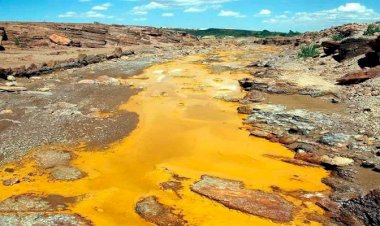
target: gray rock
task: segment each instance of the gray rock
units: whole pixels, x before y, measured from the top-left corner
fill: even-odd
[[[83,172],[78,169],[74,167],[66,166],[58,166],[52,169],[51,175],[54,179],[58,180],[67,181],[72,181],[80,179],[84,177],[85,175]]]
[[[321,136],[319,140],[320,143],[332,146],[335,146],[349,142],[350,136],[342,133],[326,133]]]
[[[46,169],[69,164],[69,163],[72,158],[72,157],[71,153],[64,151],[58,151],[51,150],[47,151],[39,152],[35,155],[35,158],[37,162],[39,167]]]
[[[91,223],[78,215],[70,214],[63,214],[65,213],[60,214],[54,213],[55,214],[37,213],[32,213],[30,214],[8,214],[0,215],[0,225],[5,226],[38,226],[78,226],[90,226]]]

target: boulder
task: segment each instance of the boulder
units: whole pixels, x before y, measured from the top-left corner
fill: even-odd
[[[6,79],[9,74],[10,76],[13,72],[13,70],[9,68],[0,68],[0,78]]]
[[[366,56],[358,60],[358,65],[362,68],[371,67],[369,68],[375,67],[379,65],[380,65],[380,52],[369,52],[364,55]]]
[[[371,51],[371,46],[370,48],[369,44],[372,40],[365,38],[349,38],[344,40],[340,43],[338,51],[340,53],[333,58],[340,62],[341,61],[355,57],[366,53]]]
[[[112,54],[115,56],[117,57],[115,58],[120,58],[122,56],[123,52],[122,48],[119,47],[115,48],[115,49]]]
[[[56,44],[61,45],[67,46],[71,44],[72,42],[72,40],[66,37],[55,34],[53,34],[49,36],[50,41]]]
[[[380,66],[378,66],[376,67],[353,72],[347,74],[341,78],[338,79],[337,82],[340,85],[347,85],[360,83],[365,81],[379,76],[380,74]]]
[[[0,27],[0,47],[2,44],[3,39],[5,41],[9,40],[8,39],[8,38],[4,27]]]
[[[225,179],[204,175],[200,180],[191,186],[192,191],[215,201],[229,208],[257,216],[269,219],[279,223],[284,223],[291,222],[294,217],[295,208],[291,203],[275,193],[269,193],[258,190],[250,190],[245,188],[243,182]]]
[[[340,44],[336,42],[332,41],[325,41],[321,43],[321,44],[326,55],[331,55],[335,53],[339,50],[340,46]]]
[[[380,36],[375,40],[370,42],[369,45],[375,52],[380,52]]]

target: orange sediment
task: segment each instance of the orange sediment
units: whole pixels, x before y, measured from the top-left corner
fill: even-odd
[[[237,104],[219,100],[225,97],[241,97],[242,93],[237,80],[248,76],[243,70],[237,70],[212,73],[209,64],[201,63],[208,55],[195,55],[152,66],[143,71],[138,77],[144,77],[148,79],[128,79],[136,86],[144,89],[118,109],[137,112],[140,120],[137,129],[121,141],[113,144],[105,151],[99,151],[78,149],[75,153],[78,157],[71,163],[88,175],[77,181],[66,182],[52,181],[45,173],[35,176],[31,182],[24,182],[10,187],[0,186],[0,199],[2,200],[14,195],[29,193],[62,195],[67,197],[82,196],[81,200],[70,206],[67,212],[79,214],[97,225],[150,225],[134,212],[135,204],[140,198],[152,195],[157,196],[161,202],[178,210],[191,225],[279,225],[272,221],[229,209],[220,204],[196,194],[190,190],[190,185],[200,179],[205,174],[222,178],[243,181],[247,188],[272,192],[271,186],[276,186],[286,191],[301,190],[312,192],[328,192],[328,187],[321,183],[321,179],[329,175],[323,168],[297,166],[264,156],[270,154],[287,157],[293,157],[293,153],[281,145],[251,137],[242,126],[242,117],[236,113]],[[297,206],[298,211],[294,221],[289,225],[303,225],[307,213],[324,213],[321,209],[312,202],[304,202],[299,199],[283,196]],[[183,182],[184,188],[179,191],[181,198],[171,191],[160,190],[160,183],[171,180],[173,173],[190,179]],[[245,61],[238,58],[239,53],[221,52],[215,55],[220,57],[221,61],[215,64],[225,65],[240,64],[245,65]],[[24,162],[23,166],[17,167],[17,175],[26,175],[31,172],[39,172],[32,162]],[[310,225],[319,225],[315,221]],[[1,179],[6,174],[1,172]]]

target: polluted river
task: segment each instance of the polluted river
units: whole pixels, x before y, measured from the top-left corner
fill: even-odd
[[[323,211],[312,198],[304,199],[291,194],[298,192],[314,196],[329,193],[329,188],[320,181],[329,175],[323,168],[290,164],[270,156],[292,158],[295,154],[279,144],[250,136],[243,123],[244,116],[237,113],[238,104],[231,100],[242,98],[244,94],[237,81],[247,76],[247,72],[240,68],[253,60],[243,57],[243,52],[232,52],[216,51],[211,53],[187,56],[166,62],[154,64],[144,69],[141,73],[125,78],[127,82],[140,91],[126,102],[118,107],[118,111],[136,112],[139,119],[137,128],[121,140],[108,145],[106,149],[92,148],[83,143],[76,147],[54,153],[54,147],[50,150],[47,158],[61,167],[71,168],[70,174],[80,174],[80,178],[57,181],[51,178],[52,173],[59,174],[57,167],[41,166],[46,159],[32,158],[45,150],[34,150],[20,161],[2,166],[0,174],[2,179],[7,179],[10,171],[19,177],[30,177],[29,181],[11,186],[0,185],[0,200],[12,200],[12,210],[23,216],[47,217],[60,214],[61,218],[55,218],[68,225],[250,225],[320,225],[306,216],[312,214],[323,215]],[[28,199],[32,204],[25,210],[18,210],[19,206],[25,203]],[[2,203],[0,209],[6,213],[7,205]],[[58,161],[53,159],[56,155],[61,155]],[[79,218],[73,224],[70,218]]]

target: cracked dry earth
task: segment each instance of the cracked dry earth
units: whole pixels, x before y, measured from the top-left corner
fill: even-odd
[[[269,156],[274,154],[283,158],[293,158],[294,153],[279,144],[250,136],[242,123],[244,116],[237,114],[236,109],[240,104],[234,102],[245,95],[237,81],[248,76],[244,66],[265,54],[275,52],[276,48],[261,46],[254,49],[234,52],[214,51],[207,54],[192,55],[152,65],[129,77],[118,78],[124,88],[132,91],[116,93],[101,101],[114,101],[113,109],[110,115],[100,109],[87,113],[105,119],[100,124],[108,124],[107,120],[112,119],[111,129],[103,132],[112,134],[112,126],[128,124],[125,117],[114,117],[127,111],[131,118],[137,113],[139,120],[137,127],[129,135],[127,129],[122,139],[117,131],[112,139],[103,139],[109,142],[104,149],[85,142],[73,143],[57,140],[50,144],[35,147],[19,161],[11,161],[1,167],[0,177],[4,183],[0,187],[0,225],[216,225],[320,225],[326,217],[323,209],[316,205],[316,200],[330,195],[330,189],[320,181],[329,175],[323,168],[313,165],[294,165]],[[88,86],[97,86],[90,76],[78,82]],[[127,96],[137,92],[124,102],[120,103],[120,95]],[[121,61],[111,63],[115,70],[120,67]],[[60,106],[54,106],[54,112],[60,112]],[[112,78],[112,67],[106,74]],[[72,104],[67,109],[78,110]],[[104,137],[101,132],[93,135]],[[107,88],[100,86],[100,92]]]

